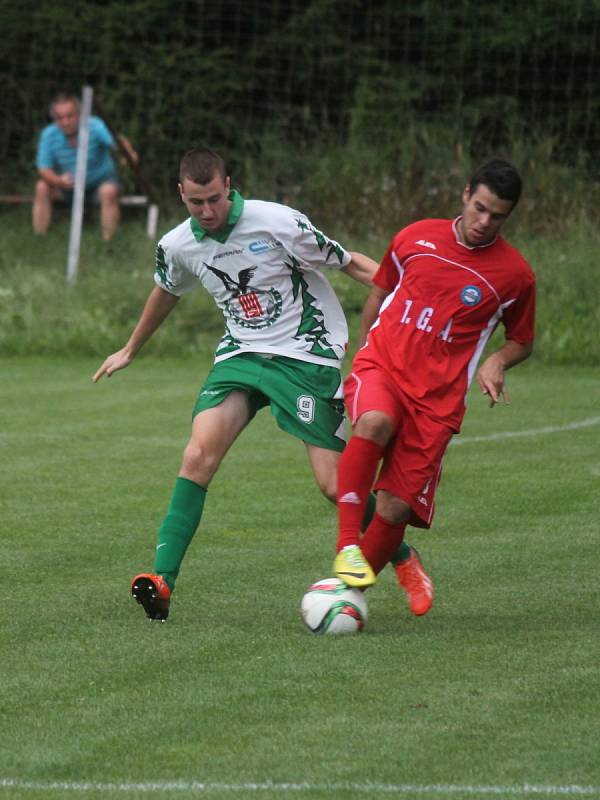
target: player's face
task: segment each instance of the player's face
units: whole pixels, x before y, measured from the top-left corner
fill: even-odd
[[[514,203],[500,198],[485,185],[480,184],[472,194],[470,187],[466,187],[463,193],[463,214],[457,226],[460,239],[466,245],[470,247],[482,246],[491,243],[512,211]]]
[[[79,123],[80,113],[77,104],[71,101],[66,101],[54,105],[52,109],[52,115],[54,120],[66,137],[74,136],[77,132]]]
[[[181,197],[189,212],[206,231],[217,231],[222,229],[226,224],[231,204],[229,199],[230,187],[230,177],[224,179],[216,172],[211,181],[206,184],[198,184],[186,177],[179,185]]]

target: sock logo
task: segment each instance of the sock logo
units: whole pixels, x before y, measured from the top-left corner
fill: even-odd
[[[360,504],[360,500],[356,492],[350,492],[343,495],[337,502],[341,503]]]

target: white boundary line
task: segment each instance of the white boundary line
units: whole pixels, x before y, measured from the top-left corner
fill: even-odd
[[[281,793],[303,791],[336,794],[352,791],[372,796],[374,792],[387,794],[447,796],[453,794],[510,796],[523,797],[531,796],[600,797],[600,786],[556,785],[525,784],[517,786],[500,786],[490,785],[476,786],[449,784],[422,785],[363,783],[278,783],[269,781],[253,783],[226,783],[193,781],[122,783],[68,782],[21,781],[0,778],[0,788],[51,792],[56,791],[80,793],[89,792],[151,793],[160,792],[184,792],[201,794],[211,792],[268,792]]]
[[[532,437],[569,431],[590,427],[600,424],[600,416],[597,416],[559,426],[553,426],[517,431],[507,431],[475,436],[468,436],[456,435],[449,444],[456,445],[469,444],[513,438]],[[61,440],[66,438],[65,434],[57,434],[45,432],[38,432],[29,434],[21,432],[0,432],[0,440],[27,438],[34,438],[42,440]],[[157,435],[149,437],[123,436],[120,440],[134,442],[139,445],[148,442],[159,444],[172,445],[172,438]]]
[[[551,426],[534,429],[527,429],[520,431],[509,431],[494,433],[486,435],[461,437],[463,436],[458,436],[451,440],[451,444],[458,445],[500,440],[509,438],[530,437],[563,432],[598,425],[600,422],[600,416],[566,424],[561,426]]]

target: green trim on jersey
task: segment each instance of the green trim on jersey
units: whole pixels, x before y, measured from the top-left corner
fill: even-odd
[[[291,273],[294,302],[301,292],[302,306],[302,313],[298,328],[295,335],[296,339],[305,338],[306,342],[311,342],[310,353],[326,358],[337,359],[337,355],[327,338],[328,332],[325,326],[324,314],[317,306],[315,297],[310,293],[299,262],[294,256],[290,256],[290,261],[286,263]]]
[[[236,189],[232,189],[228,197],[232,203],[225,226],[222,230],[211,232],[204,229],[193,216],[190,219],[190,226],[196,241],[200,242],[206,237],[211,238],[221,243],[225,243],[231,232],[238,221],[242,213],[244,205],[244,198]]]
[[[341,375],[338,368],[315,364],[281,356],[265,357],[255,353],[246,353],[237,355],[215,364],[208,375],[199,394],[192,415],[219,405],[233,391],[240,390],[247,393],[250,419],[262,408],[269,405],[279,427],[286,432],[306,443],[337,452],[342,452],[346,442],[346,427],[343,402],[341,398]]]

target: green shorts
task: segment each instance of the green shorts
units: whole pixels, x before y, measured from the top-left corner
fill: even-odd
[[[272,413],[281,429],[305,442],[326,449],[341,452],[344,448],[346,441],[344,406],[341,394],[341,375],[337,368],[318,365],[280,356],[266,357],[251,353],[243,353],[215,364],[208,375],[195,404],[193,415],[218,405],[235,389],[247,392],[251,420],[260,408],[270,404]]]

